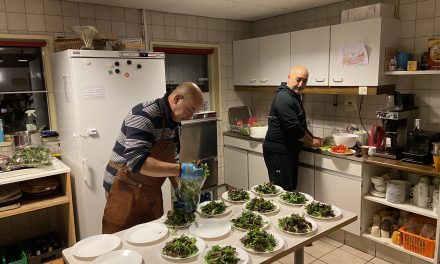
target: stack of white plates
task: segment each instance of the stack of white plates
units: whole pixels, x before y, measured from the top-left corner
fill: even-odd
[[[250,130],[250,136],[254,138],[265,138],[266,133],[267,133],[268,128],[267,126],[264,126],[260,127],[251,127]]]

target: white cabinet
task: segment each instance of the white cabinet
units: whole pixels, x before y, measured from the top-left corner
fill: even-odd
[[[277,86],[286,81],[290,65],[290,32],[258,38],[235,41],[233,43],[234,79],[234,85],[259,86],[267,85],[270,86]]]
[[[236,41],[233,42],[233,51],[234,73],[234,85],[256,85],[259,77],[259,71],[258,44],[258,37],[253,39],[249,39]]]
[[[304,193],[311,194],[309,195],[315,196],[315,181],[314,177],[315,172],[313,167],[308,167],[299,165],[298,169],[298,173],[297,190]]]
[[[371,18],[354,22],[335,25],[331,27],[329,86],[373,86],[391,84],[395,82],[395,79],[385,75],[385,48],[390,47],[398,47],[399,24],[396,20],[384,18]],[[364,44],[368,57],[368,64],[364,65],[344,65],[342,62],[342,55],[344,50],[348,53],[348,47],[355,43],[359,43]]]
[[[309,73],[308,86],[328,86],[329,64],[330,40],[330,26],[322,27],[297,31],[291,33],[291,66],[302,65],[308,69]]]
[[[241,189],[249,189],[248,178],[248,155],[246,150],[244,150],[228,146],[224,146],[224,165],[225,183],[233,187]]]
[[[248,162],[249,184],[249,188],[256,185],[260,184],[264,182],[269,182],[269,178],[266,166],[265,165],[264,158],[262,154],[253,152],[248,152]]]

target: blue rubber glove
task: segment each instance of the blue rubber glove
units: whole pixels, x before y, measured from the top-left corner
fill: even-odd
[[[183,180],[197,180],[201,177],[203,176],[204,172],[202,168],[198,168],[192,163],[181,163],[181,167],[180,176]]]

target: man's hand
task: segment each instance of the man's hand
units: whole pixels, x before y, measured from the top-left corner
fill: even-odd
[[[312,146],[315,147],[321,147],[323,145],[323,141],[322,139],[318,137],[314,137],[312,142]]]
[[[204,171],[203,170],[202,168],[198,168],[192,163],[181,163],[180,177],[184,180],[196,180],[203,176]]]

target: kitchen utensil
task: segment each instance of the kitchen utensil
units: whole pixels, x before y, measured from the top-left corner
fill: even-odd
[[[419,187],[417,195],[417,206],[423,207],[427,207],[430,200],[428,196],[428,191],[429,191],[427,183],[419,183],[418,185]]]
[[[438,172],[440,171],[440,155],[433,155],[433,159],[434,167],[435,171]]]
[[[398,231],[394,231],[391,238],[392,239],[392,243],[397,245],[401,245],[402,244],[402,240],[401,233]]]
[[[248,106],[238,106],[236,107],[230,107],[228,110],[228,116],[230,128],[231,131],[235,131],[240,132],[239,129],[240,123],[237,122],[241,122],[241,124],[247,124],[248,121],[251,116],[251,114],[250,110]]]
[[[119,247],[121,243],[121,239],[115,235],[109,234],[102,234],[100,235],[91,236],[80,241],[75,244],[72,248],[72,252],[73,256],[81,258],[92,258],[97,257],[104,254],[112,251]]]
[[[141,255],[137,252],[133,250],[118,250],[116,251],[110,252],[102,255],[94,260],[91,264],[118,264],[122,263],[137,264],[141,264],[143,260]]]
[[[383,140],[385,135],[385,134],[384,130],[382,126],[373,126],[371,132],[369,140],[369,146],[373,146],[377,148],[381,149]]]
[[[153,223],[149,222],[151,223],[147,223],[134,226],[126,231],[124,237],[127,242],[134,244],[143,244],[152,243],[161,239],[168,234],[168,229],[166,225],[158,223]]]
[[[354,147],[358,139],[358,135],[351,134],[347,133],[333,133],[332,136],[334,140],[336,145],[344,145],[345,147],[350,148]]]
[[[408,182],[409,180],[412,185],[416,185],[418,183],[420,176],[419,174],[415,173],[408,173],[407,176]],[[440,181],[440,177],[439,180]],[[440,182],[438,183],[440,184]]]
[[[20,131],[13,134],[14,145],[17,147],[23,146],[31,143],[31,136],[30,132],[26,131]]]

